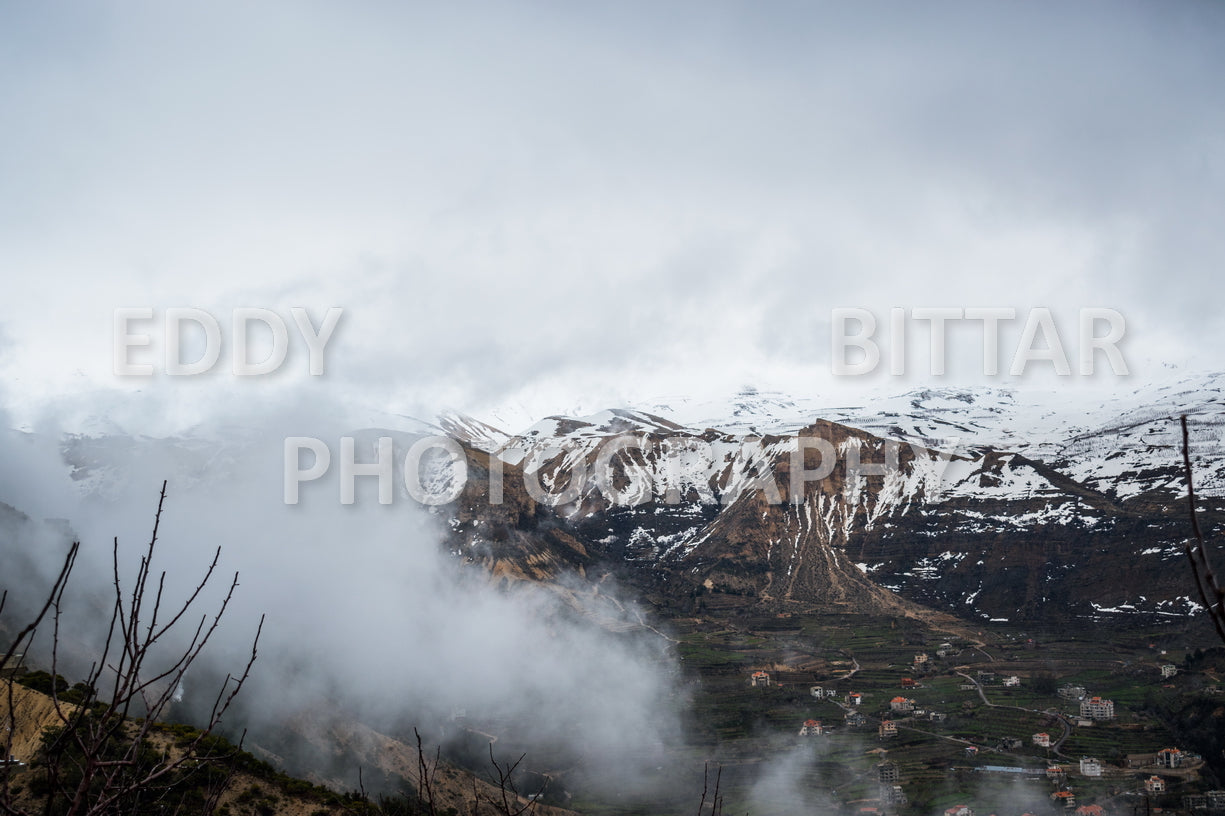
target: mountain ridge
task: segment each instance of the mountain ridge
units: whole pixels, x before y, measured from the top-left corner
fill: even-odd
[[[353,434],[363,451],[387,434],[402,448],[431,435],[448,435],[464,450],[464,473],[444,458],[428,459],[421,472],[437,487],[466,483],[458,499],[430,510],[443,522],[444,546],[459,557],[482,567],[496,580],[554,581],[564,574],[624,572],[659,594],[660,605],[704,603],[771,607],[863,603],[876,610],[911,602],[973,620],[1137,616],[1160,621],[1193,613],[1198,605],[1182,567],[1181,544],[1187,533],[1177,413],[1191,418],[1191,453],[1206,526],[1221,529],[1225,500],[1225,374],[1212,374],[1102,399],[1097,413],[1061,410],[1031,395],[997,389],[919,389],[864,406],[829,409],[822,417],[808,415],[814,401],[748,392],[733,400],[724,421],[690,423],[663,415],[661,405],[613,408],[582,417],[550,416],[514,434],[454,413],[398,431],[374,427]],[[179,471],[187,486],[225,478],[225,468],[240,467],[245,439],[211,440],[201,435],[169,440],[83,435],[64,438],[60,451],[80,492],[106,497],[138,459]],[[805,482],[798,512],[791,505],[791,464],[801,437],[828,442],[838,462],[826,476]],[[885,461],[891,444],[899,453],[892,475],[847,478],[848,457],[862,449],[865,467]],[[504,476],[501,503],[493,503],[489,492],[493,469]],[[779,495],[761,502],[741,496],[772,485]],[[803,467],[814,470],[825,453],[807,449]],[[397,497],[409,500],[398,478]],[[562,495],[576,472],[572,495]]]

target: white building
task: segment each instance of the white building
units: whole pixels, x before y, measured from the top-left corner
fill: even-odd
[[[1180,749],[1174,748],[1166,748],[1157,752],[1156,757],[1156,762],[1159,767],[1170,768],[1176,768],[1181,766],[1185,758],[1185,754]]]
[[[1093,720],[1101,721],[1115,719],[1115,714],[1114,703],[1110,700],[1095,696],[1082,700],[1080,706],[1080,712],[1081,716]]]
[[[1088,777],[1100,777],[1102,774],[1102,767],[1100,761],[1094,758],[1081,758],[1079,765],[1081,775]]]

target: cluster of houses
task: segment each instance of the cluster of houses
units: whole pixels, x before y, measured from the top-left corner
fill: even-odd
[[[1022,685],[1021,678],[1016,675],[1008,675],[1001,678],[994,672],[983,670],[979,670],[976,675],[978,684],[985,685],[994,684],[999,682],[1005,687],[1015,688]],[[961,688],[967,690],[973,690],[977,688],[976,684],[971,683],[963,684]]]
[[[1127,768],[1174,768],[1185,767],[1186,763],[1197,761],[1198,757],[1176,748],[1168,748],[1152,754],[1128,755]],[[1068,809],[1075,808],[1075,795],[1065,784],[1067,772],[1061,765],[1051,763],[1046,770],[1046,778],[1055,783],[1057,790],[1051,796],[1052,801]],[[1101,778],[1103,774],[1103,764],[1098,758],[1082,757],[1077,764],[1080,775],[1087,778]],[[1142,781],[1142,788],[1148,796],[1167,793],[1167,781],[1155,773]],[[1049,734],[1042,732],[1033,735],[1032,740],[1035,745],[1050,747],[1051,743]],[[1097,806],[1077,807],[1074,813],[1084,816]],[[978,751],[972,747],[966,749],[969,756],[971,750]],[[1221,807],[1225,810],[1225,798]],[[1023,771],[1019,768],[1010,770]]]
[[[1182,797],[1183,809],[1191,812],[1208,811],[1225,811],[1225,790],[1214,790],[1199,794],[1187,795]]]
[[[1117,718],[1113,700],[1090,695],[1082,685],[1066,684],[1057,690],[1062,699],[1079,704],[1080,726]],[[933,721],[944,721],[947,715],[920,708],[914,699],[900,695],[891,698],[877,728],[880,740],[898,737],[899,727],[894,718],[928,718]],[[1077,806],[1075,794],[1066,785],[1067,773],[1064,767],[1052,763],[1046,768],[1045,776],[1057,789],[1049,795],[1053,805],[1073,816],[1107,816],[1102,808],[1094,804]],[[1125,767],[1135,769],[1184,769],[1201,759],[1178,748],[1164,748],[1151,754],[1128,755]],[[844,692],[824,686],[810,686],[810,695],[817,700],[834,700],[843,704],[845,727],[860,728],[869,725],[869,718],[859,711],[866,696],[861,692]],[[878,768],[881,806],[894,807],[906,803],[896,762],[881,762]],[[1225,811],[1225,790],[1183,796],[1183,809],[1195,812]],[[1168,780],[1154,773],[1138,780],[1145,795],[1162,795],[1168,793]],[[1083,756],[1075,767],[1083,778],[1103,777],[1103,763],[1097,758]],[[830,724],[814,719],[805,719],[798,732],[803,737],[823,736],[831,732]],[[1020,676],[1006,676],[997,679],[991,672],[979,671],[978,683],[1002,682],[1005,687],[1021,686]],[[1032,745],[1049,750],[1058,746],[1058,741],[1045,731],[1031,735]],[[757,669],[749,676],[753,687],[768,687],[772,685],[771,673]],[[965,805],[945,810],[945,816],[974,816],[973,810]],[[1022,748],[1022,740],[1009,738],[996,747],[1001,750],[1012,751]],[[925,668],[929,661],[927,654],[915,654],[913,664],[916,671]],[[901,680],[902,689],[922,688],[913,678],[907,677]],[[1001,768],[1006,771],[1043,774],[1041,769]],[[967,757],[976,757],[982,749],[972,745],[965,748]],[[1172,676],[1178,669],[1172,665],[1162,668],[1163,677]],[[976,689],[977,684],[968,684],[963,688]],[[942,651],[951,645],[942,643]]]
[[[888,712],[878,727],[878,738],[885,739],[897,736],[897,724],[887,715],[891,714],[911,718],[922,718],[935,722],[945,722],[947,714],[918,707],[914,699],[897,695],[890,701]],[[844,714],[845,725],[850,728],[860,728],[868,725],[868,718],[858,710],[863,704],[866,695],[860,692],[841,692],[836,689],[820,686],[810,686],[810,695],[816,699],[839,700],[851,709]],[[800,735],[807,736],[829,733],[829,726],[809,719],[801,725]],[[753,672],[752,685],[768,685],[770,681],[766,671]],[[911,678],[902,678],[903,688],[922,688]],[[927,655],[916,655],[916,662],[923,663]]]
[[[1066,684],[1058,688],[1058,697],[1071,702],[1079,702],[1079,711],[1081,719],[1089,723],[1112,720],[1116,717],[1114,701],[1097,696],[1090,696],[1082,685]]]
[[[836,700],[840,698],[848,705],[857,706],[861,706],[864,698],[863,694],[859,692],[851,692],[844,694],[836,689],[817,686],[812,686],[810,689],[810,695],[817,699],[831,699]]]
[[[1225,811],[1225,790],[1216,790],[1182,796],[1182,809],[1193,814]],[[1077,807],[1075,795],[1071,790],[1061,789],[1050,795],[1052,801],[1079,816],[1106,816],[1106,810],[1100,805],[1088,805]],[[1165,793],[1167,789],[1165,781],[1159,776],[1154,775],[1144,781],[1143,787],[1146,794],[1153,795]]]
[[[1177,748],[1166,748],[1151,754],[1131,754],[1126,756],[1126,767],[1131,769],[1156,767],[1171,769],[1184,767],[1200,760],[1198,756]],[[1080,762],[1080,772],[1086,776],[1101,776],[1101,765],[1099,760],[1091,758],[1083,758]],[[1033,745],[1048,748],[1053,746],[1050,735],[1044,731],[1032,736]]]
[[[832,726],[813,719],[807,719],[802,724],[799,732],[799,736],[824,736],[831,732]],[[868,724],[868,718],[859,711],[852,710],[846,712],[844,716],[844,725],[848,728],[862,728]],[[892,735],[896,735],[895,729]]]
[[[960,654],[960,649],[956,648],[951,642],[943,642],[938,647],[935,653],[938,658],[944,658]],[[912,664],[917,671],[926,669],[930,667],[930,658],[928,654],[924,652],[915,654],[913,659]]]
[[[902,715],[917,719],[927,719],[933,722],[944,722],[948,716],[939,712],[920,707],[914,699],[896,695],[889,703],[889,713]]]

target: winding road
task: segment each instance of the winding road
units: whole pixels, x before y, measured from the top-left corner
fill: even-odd
[[[1063,729],[1063,733],[1058,740],[1051,745],[1050,750],[1053,754],[1065,759],[1070,759],[1059,750],[1071,734],[1071,726],[1066,717],[1061,713],[1052,709],[1038,710],[1019,706],[995,704],[988,699],[981,683],[974,677],[960,670],[966,666],[955,668],[955,673],[973,683],[980,697],[985,705],[992,708],[1004,708],[1042,715],[1055,716],[1059,721]]]

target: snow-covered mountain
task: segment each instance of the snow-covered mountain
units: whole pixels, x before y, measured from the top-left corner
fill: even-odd
[[[425,462],[426,482],[449,488],[468,481],[459,499],[430,511],[443,517],[449,550],[504,577],[549,580],[565,572],[623,574],[670,604],[907,611],[913,602],[979,620],[1048,618],[1052,615],[1172,617],[1198,607],[1180,547],[1188,532],[1178,415],[1188,415],[1196,486],[1209,528],[1225,527],[1225,374],[1213,373],[1103,397],[970,388],[922,389],[855,406],[750,390],[720,401],[656,400],[579,417],[552,416],[513,433],[467,415],[448,414],[431,423],[402,417],[394,430],[367,428],[353,434],[367,462],[380,435],[393,436],[398,455],[424,436],[448,435],[466,451],[463,463],[433,456]],[[252,458],[267,432],[233,431],[166,440],[110,435],[68,437],[60,450],[79,490],[92,496],[117,495],[136,470],[165,476],[184,490],[202,487],[259,464],[270,502],[281,497],[280,455]],[[494,471],[505,477],[501,504],[491,500]],[[398,460],[396,495],[409,502]]]
[[[695,402],[679,398],[647,401],[641,409],[665,416],[690,428],[714,428],[733,433],[792,434],[819,417],[869,431],[878,436],[937,447],[986,448],[1023,454],[1058,467],[1080,481],[1090,481],[1094,486],[1132,494],[1171,484],[1136,479],[1158,459],[1181,456],[1181,431],[1170,419],[1187,414],[1191,432],[1191,450],[1197,469],[1197,490],[1205,494],[1225,495],[1225,433],[1225,373],[1211,373],[1110,393],[1034,392],[995,388],[924,388],[851,406],[817,398],[795,397],[776,392],[744,391],[724,400]]]
[[[931,606],[991,619],[1043,617],[1056,609],[1087,616],[1128,614],[1179,615],[1198,607],[1181,554],[1187,525],[1178,415],[1187,414],[1196,488],[1211,523],[1225,500],[1225,375],[1206,375],[1104,397],[1040,394],[994,389],[923,389],[857,406],[839,406],[777,393],[744,392],[722,402],[660,401],[578,417],[550,417],[511,437],[495,450],[563,500],[555,510],[607,557],[643,569],[698,574],[706,591],[796,603],[829,601],[828,587],[855,582],[843,570],[833,583],[830,564],[852,564],[875,584]],[[832,442],[839,465],[830,475],[804,486],[796,506],[787,479],[795,464],[797,436]],[[862,450],[864,463],[884,462],[888,439],[903,443],[897,466],[884,476],[850,476],[845,464],[850,449]],[[770,501],[761,474],[771,474],[780,494]],[[795,575],[816,565],[821,568],[798,584]],[[779,596],[780,575],[789,590]]]

